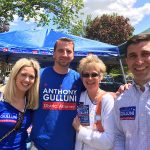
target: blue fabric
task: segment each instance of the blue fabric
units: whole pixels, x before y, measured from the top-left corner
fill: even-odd
[[[48,34],[44,44],[47,47],[54,47],[55,41],[62,37],[66,37],[72,39],[74,41],[75,45],[75,56],[85,56],[90,53],[97,54],[95,55],[107,57],[114,56],[118,56],[119,52],[119,51],[118,47],[110,44],[108,44],[101,42],[85,38],[77,36],[71,34],[67,34],[65,33],[52,30],[51,29],[50,34]],[[53,40],[50,40],[51,39]]]
[[[26,150],[26,140],[28,136],[26,129],[30,126],[31,122],[31,116],[32,110],[26,110],[25,117],[24,115],[24,120],[20,129],[17,131],[12,132],[9,136],[0,142],[0,150]],[[18,117],[19,112],[16,108],[12,107],[9,103],[0,101],[0,138],[12,129],[14,128]]]
[[[50,67],[43,69],[41,73],[40,90],[40,104],[39,109],[34,112],[33,119],[33,126],[31,134],[31,139],[34,143],[38,150],[74,150],[75,138],[75,131],[72,125],[73,118],[76,116],[76,104],[79,100],[80,94],[83,89],[83,85],[81,81],[78,73],[73,70],[71,70],[66,74],[64,75],[58,74]]]
[[[85,56],[89,53],[91,53],[95,54],[99,56],[103,56],[107,57],[114,56],[118,56],[118,48],[119,47],[108,44],[80,37],[69,34],[64,34],[66,33],[50,30],[35,30],[31,31],[30,30],[26,31],[17,31],[2,33],[0,33],[0,52],[3,57],[7,54],[12,53],[18,54],[23,53],[33,55],[37,54],[42,55],[52,55],[53,53],[53,47],[57,39],[61,38],[62,37],[67,37],[73,39],[75,43],[75,56]]]

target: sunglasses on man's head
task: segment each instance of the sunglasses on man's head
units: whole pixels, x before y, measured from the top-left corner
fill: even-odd
[[[90,78],[98,77],[100,75],[97,73],[90,73],[92,74],[86,73],[82,73],[82,77],[85,78],[87,78],[92,77]]]

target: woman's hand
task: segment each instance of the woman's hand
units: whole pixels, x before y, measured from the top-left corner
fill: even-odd
[[[117,97],[124,92],[124,91],[129,89],[129,88],[132,84],[131,83],[127,83],[125,84],[120,86],[117,92],[116,91],[116,95]]]
[[[74,128],[78,133],[79,131],[82,126],[80,122],[80,120],[78,116],[77,115],[74,119],[72,124]]]

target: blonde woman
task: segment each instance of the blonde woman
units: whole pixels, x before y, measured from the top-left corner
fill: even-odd
[[[11,72],[7,83],[6,84],[3,95],[3,99],[0,102],[0,149],[6,150],[4,149],[19,150],[26,150],[26,140],[28,136],[27,132],[27,128],[30,126],[32,117],[32,111],[38,107],[38,101],[39,79],[39,68],[40,68],[39,64],[36,60],[32,59],[30,59],[22,58],[16,62]]]
[[[89,125],[86,124],[86,126],[81,123],[80,121],[87,121],[88,119],[83,120],[85,119],[80,120],[78,116],[77,115],[75,119],[74,117],[73,126],[77,132],[76,139],[75,150],[111,150],[113,146],[114,138],[114,125],[113,112],[112,112],[114,105],[114,100],[113,96],[109,93],[107,93],[99,88],[99,84],[103,78],[103,75],[106,71],[106,67],[104,63],[95,55],[90,54],[86,57],[82,59],[81,60],[79,66],[79,72],[81,76],[84,85],[86,89],[86,91],[82,92],[80,98],[80,102],[82,102],[82,107],[84,107],[84,110],[88,108],[89,109]],[[99,111],[98,113],[98,109],[99,107]]]

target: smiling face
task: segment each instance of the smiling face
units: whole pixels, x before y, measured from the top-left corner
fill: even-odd
[[[55,49],[53,57],[55,62],[55,66],[61,68],[67,68],[67,70],[71,62],[74,58],[74,56],[73,43],[71,42],[62,41],[58,41],[56,49]]]
[[[129,70],[133,73],[134,77],[135,80],[137,84],[142,85],[148,82],[149,80],[150,82],[150,41],[145,41],[135,44],[130,44],[132,45],[128,46],[127,52],[127,56],[126,61],[128,65]]]
[[[18,94],[19,92],[24,94],[31,88],[35,81],[35,71],[33,67],[23,67],[19,72],[16,77],[16,86]]]
[[[100,75],[100,71],[99,73],[96,69],[88,69],[88,71],[83,71],[82,76],[82,80],[84,85],[88,92],[89,91],[97,91],[98,88],[99,90],[99,84],[102,79],[102,76]]]

